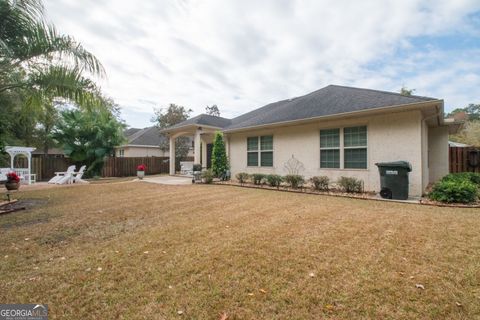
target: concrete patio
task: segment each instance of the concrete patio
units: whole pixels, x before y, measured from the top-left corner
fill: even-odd
[[[166,176],[147,177],[142,180],[142,181],[152,183],[168,185],[188,185],[192,184],[192,178],[190,177],[178,176],[168,176],[164,175]]]

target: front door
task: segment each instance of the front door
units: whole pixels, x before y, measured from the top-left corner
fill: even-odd
[[[212,156],[213,144],[209,143],[211,144],[207,144],[207,156],[206,154],[207,160],[207,169],[210,169],[211,167],[211,160]]]

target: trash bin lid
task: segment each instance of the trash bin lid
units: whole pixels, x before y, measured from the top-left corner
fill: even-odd
[[[396,167],[408,169],[409,173],[412,169],[410,163],[406,161],[394,161],[392,162],[388,162],[376,163],[374,164],[378,167]]]

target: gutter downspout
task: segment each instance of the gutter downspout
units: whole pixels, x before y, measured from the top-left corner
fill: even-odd
[[[422,158],[420,164],[421,162],[422,169],[421,167],[422,179],[422,193],[424,192],[430,180],[430,159],[429,154],[430,154],[429,150],[428,131],[428,127],[426,124],[426,120],[433,118],[437,118],[437,125],[441,127],[441,124],[440,117],[443,112],[440,111],[438,105],[435,106],[436,112],[436,113],[430,116],[424,117],[421,120],[421,149],[422,147],[421,154]],[[426,145],[426,154],[427,158],[426,162],[427,168],[427,176],[426,183],[424,186],[423,167],[423,148],[425,144],[424,141],[425,140],[423,132],[423,128],[424,124],[427,130],[426,135],[427,142]]]

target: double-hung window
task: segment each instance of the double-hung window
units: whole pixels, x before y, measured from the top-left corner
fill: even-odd
[[[320,130],[320,168],[357,169],[367,169],[367,126],[358,126],[356,127],[348,127],[341,129],[340,128],[332,129]],[[343,157],[343,164],[341,160]]]
[[[340,168],[340,129],[329,129],[325,130],[320,130],[320,168]]]
[[[360,126],[358,127],[352,127],[344,128],[344,168],[349,169],[367,169],[367,126]]]
[[[265,136],[247,137],[247,166],[273,167],[273,136],[269,136]]]

